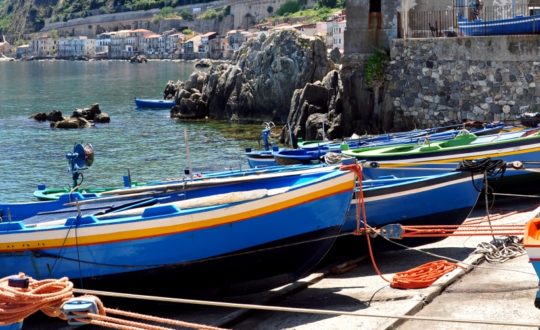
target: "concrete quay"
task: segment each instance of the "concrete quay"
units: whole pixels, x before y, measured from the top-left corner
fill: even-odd
[[[472,254],[479,243],[491,241],[492,237],[476,236],[450,237],[438,242],[421,246],[411,250],[375,251],[375,260],[384,277],[390,280],[394,274],[442,257],[430,256],[426,252],[459,260],[461,267],[442,277],[428,288],[407,290],[394,289],[375,272],[369,257],[356,255],[347,257],[355,260],[344,262],[342,253],[329,261],[319,270],[296,283],[261,294],[227,299],[228,302],[330,311],[337,311],[335,315],[329,314],[252,310],[137,301],[115,300],[106,306],[195,323],[235,329],[379,329],[417,329],[423,327],[427,329],[523,329],[540,327],[540,310],[533,306],[539,280],[529,262],[526,254],[501,264],[486,263],[481,254]],[[540,213],[539,204],[533,199],[525,201],[512,201],[493,210],[492,224],[523,224],[534,215]],[[58,320],[50,323],[48,319],[38,316],[25,323],[25,329],[70,329],[67,325]],[[478,206],[467,221],[477,221],[485,215],[484,206]],[[401,319],[403,315],[414,319]]]

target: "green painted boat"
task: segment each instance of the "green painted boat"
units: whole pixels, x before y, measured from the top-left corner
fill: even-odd
[[[407,144],[390,146],[368,147],[346,150],[342,153],[364,161],[365,168],[379,168],[392,169],[393,172],[384,172],[387,175],[409,176],[398,170],[405,168],[416,170],[415,175],[428,175],[430,169],[444,169],[453,170],[461,162],[467,160],[478,160],[487,158],[500,159],[507,163],[518,161],[522,163],[535,164],[540,160],[540,133],[538,128],[527,130],[483,136],[479,136],[465,131],[451,140],[431,142],[426,139],[424,143],[415,145]],[[512,171],[511,175],[520,174],[525,171]],[[426,169],[426,173],[418,172],[419,168]],[[505,176],[510,175],[508,171]]]

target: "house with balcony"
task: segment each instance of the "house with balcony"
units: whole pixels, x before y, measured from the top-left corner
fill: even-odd
[[[332,49],[333,45],[333,29],[332,22],[330,21],[324,21],[320,22],[316,22],[316,31],[315,35],[321,37],[323,40],[325,44],[327,49]]]
[[[342,19],[342,20],[331,21],[332,31],[332,41],[333,39],[332,49],[337,48],[339,49],[342,54],[343,54],[344,50],[344,35],[346,28],[346,19]]]
[[[79,36],[77,37],[71,37],[59,38],[58,43],[58,49],[56,57],[59,58],[94,58],[96,53],[96,39],[90,39],[85,36]]]
[[[123,59],[127,59],[135,55],[143,53],[142,45],[144,41],[145,36],[149,35],[154,34],[152,31],[144,29],[136,29],[134,30],[122,30],[115,32],[111,32],[110,54],[110,58]]]
[[[142,53],[150,58],[154,58],[156,59],[161,58],[161,54],[163,53],[164,49],[164,43],[163,39],[164,39],[161,35],[157,34],[149,34],[145,35],[140,44]]]
[[[210,41],[214,39],[218,36],[218,32],[209,32],[204,34],[200,35],[200,43],[198,48],[198,52],[204,56],[202,57],[206,57],[207,53],[209,53],[210,49]]]
[[[184,45],[183,46],[183,59],[194,59],[199,58],[199,52],[201,41],[201,36],[197,35],[185,41]]]
[[[180,57],[183,52],[183,44],[185,39],[185,35],[181,33],[177,32],[178,33],[169,34],[165,35],[165,54],[172,59],[176,59],[180,58]]]
[[[54,38],[51,38],[46,35],[42,35],[37,38],[32,40],[30,44],[30,52],[33,57],[42,58],[52,58],[57,55],[58,47],[58,39]]]
[[[95,57],[98,58],[108,58],[109,56],[110,47],[111,41],[111,34],[114,32],[106,32],[98,35],[96,37],[95,44],[96,42],[95,49]]]
[[[239,30],[231,30],[226,33],[224,40],[224,52],[223,56],[228,59],[232,58],[233,55],[249,38],[253,36],[253,33],[247,31]]]

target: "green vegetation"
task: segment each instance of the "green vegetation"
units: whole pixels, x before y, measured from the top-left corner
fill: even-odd
[[[162,19],[173,18],[182,18],[181,14],[180,13],[175,11],[174,8],[170,7],[163,7],[158,14],[154,15],[151,22],[155,23],[161,21]]]
[[[10,41],[15,41],[23,38],[25,34],[33,33],[42,29],[46,22],[64,22],[73,19],[109,13],[114,13],[140,10],[159,9],[161,10],[155,19],[158,20],[165,18],[176,17],[181,17],[186,20],[192,20],[193,17],[190,11],[186,10],[175,12],[172,8],[188,4],[206,3],[214,1],[212,0],[95,0],[0,0],[0,34],[5,34]],[[228,15],[230,11],[230,7],[224,7],[220,11],[216,11],[218,15]]]
[[[293,18],[305,18],[306,21],[316,22],[319,21],[325,21],[333,15],[340,12],[342,10],[339,8],[317,7],[319,8],[314,8],[302,10],[288,16],[288,17]]]
[[[285,3],[277,10],[275,12],[273,19],[279,19],[283,17],[299,19],[302,19],[306,22],[314,22],[327,20],[329,18],[333,15],[340,12],[343,8],[344,4],[344,0],[326,0],[320,1],[312,8],[303,8],[304,6],[300,0],[290,0]]]
[[[276,12],[277,17],[278,16],[285,16],[300,11],[301,7],[299,1],[295,0],[289,0],[279,7],[279,8]]]
[[[181,9],[183,10],[180,10],[179,14],[182,18],[182,19],[186,20],[191,21],[193,20],[193,16],[191,12],[186,9]]]
[[[369,57],[365,65],[364,70],[365,80],[366,84],[370,87],[377,88],[381,86],[384,82],[384,73],[386,65],[389,61],[389,57],[387,53],[383,50],[378,49]]]
[[[226,6],[226,7],[214,9],[214,8],[209,9],[204,12],[200,15],[197,17],[200,19],[220,19],[230,14],[230,6]]]

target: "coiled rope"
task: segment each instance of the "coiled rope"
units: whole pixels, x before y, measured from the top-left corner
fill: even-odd
[[[526,252],[522,244],[522,240],[516,236],[509,236],[509,237],[498,239],[496,239],[491,242],[483,242],[479,244],[473,253],[476,254],[482,254],[487,262],[492,263],[503,263],[511,259],[524,255]]]
[[[38,281],[26,276],[21,272],[17,275],[6,277],[0,279],[0,325],[7,325],[19,322],[34,313],[40,310],[47,315],[53,317],[58,317],[65,319],[59,308],[65,300],[73,297],[73,284],[65,277],[58,279],[48,279]],[[25,277],[29,281],[23,284],[25,287],[15,287],[8,285],[14,281],[24,281]]]
[[[17,275],[0,278],[0,325],[7,325],[19,323],[29,316],[40,310],[50,317],[57,317],[64,320],[68,319],[61,308],[64,303],[73,297],[73,283],[66,277],[59,279],[48,279],[39,281],[27,276],[23,272]],[[87,295],[83,298],[93,297],[97,313],[85,312],[72,312],[76,317],[69,316],[69,318],[78,322],[116,329],[149,329],[153,330],[170,329],[163,327],[131,320],[127,320],[116,317],[112,317],[106,314],[114,314],[150,322],[159,323],[181,327],[210,330],[217,330],[221,328],[199,324],[129,312],[105,307],[98,297]]]
[[[457,264],[444,260],[440,260],[436,261],[430,262],[403,272],[399,272],[395,274],[390,285],[394,288],[405,289],[415,289],[428,287],[441,277],[459,267]]]
[[[506,163],[501,159],[492,160],[491,158],[483,158],[485,159],[468,160],[464,160],[458,164],[457,171],[467,171],[473,173],[481,173],[483,172],[492,177],[498,175],[503,176],[506,170]]]

